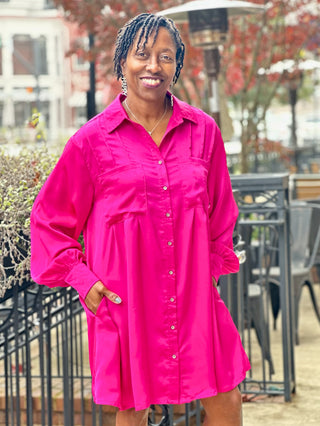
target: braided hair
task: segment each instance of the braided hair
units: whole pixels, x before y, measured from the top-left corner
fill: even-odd
[[[171,35],[177,47],[176,58],[176,69],[173,81],[174,85],[176,83],[180,74],[183,64],[185,50],[185,46],[181,39],[180,34],[172,20],[165,17],[147,13],[143,13],[130,20],[119,30],[117,35],[115,52],[113,60],[114,64],[114,71],[118,80],[123,76],[122,72],[121,63],[122,60],[126,60],[129,50],[132,45],[139,30],[141,30],[137,44],[137,51],[140,47],[144,48],[151,34],[154,33],[153,44],[157,37],[160,27],[165,27]]]

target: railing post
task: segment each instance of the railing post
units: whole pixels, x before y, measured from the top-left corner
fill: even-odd
[[[47,371],[47,403],[48,401],[47,412],[48,426],[52,426],[52,420],[53,415],[52,404],[52,367],[51,344],[51,302],[45,308],[47,312],[47,316],[46,339],[46,349]]]
[[[30,342],[29,335],[30,331],[28,313],[28,294],[26,289],[23,294],[24,304],[23,302],[24,315],[25,341],[25,363],[23,366],[23,370],[25,374],[26,390],[26,408],[27,422],[27,426],[33,426],[32,388],[31,377],[31,365],[30,346]]]
[[[64,407],[64,424],[72,426],[73,424],[71,417],[70,406],[69,383],[69,342],[70,344],[68,333],[68,296],[67,291],[63,288],[63,300],[64,306],[63,313],[62,336],[62,342],[63,348],[62,346],[63,360],[63,391],[64,399],[63,403]]]
[[[39,286],[38,292],[39,302],[39,337],[38,341],[39,349],[39,370],[40,374],[41,404],[41,424],[45,424],[45,377],[44,354],[44,329],[43,324],[44,326],[43,311],[42,307],[43,305],[43,287]]]
[[[279,236],[278,247],[278,253],[280,274],[279,278],[280,302],[282,313],[282,349],[283,381],[277,381],[267,380],[264,373],[264,361],[266,359],[265,346],[260,342],[263,357],[262,362],[263,381],[255,379],[255,372],[251,370],[249,383],[255,383],[260,384],[260,390],[255,391],[249,388],[248,393],[267,394],[272,394],[272,389],[275,389],[276,394],[282,394],[287,402],[291,400],[291,394],[295,388],[294,350],[293,294],[291,279],[290,236],[289,215],[288,211],[289,203],[289,181],[288,174],[254,174],[231,176],[232,185],[234,189],[239,191],[239,202],[240,218],[239,223],[242,228],[249,227],[257,227],[261,229],[268,226],[276,227]],[[250,310],[249,301],[244,299],[246,297],[243,293],[242,297],[245,308]],[[249,328],[251,328],[250,317],[247,326],[250,340]],[[248,279],[250,270],[242,275]],[[243,282],[245,294],[248,283]],[[251,343],[249,340],[249,352],[251,356]],[[264,333],[264,324],[260,324],[262,330]],[[246,262],[243,269],[249,268]],[[246,392],[246,379],[243,387]],[[267,290],[269,284],[265,283]],[[264,291],[263,286],[260,291]],[[279,386],[283,386],[283,391]]]
[[[19,363],[20,365],[19,356],[19,323],[18,300],[18,288],[16,285],[13,290],[14,305],[13,307],[14,315],[13,313],[14,326],[14,330],[15,338],[14,336],[15,348],[15,376],[16,384],[15,388],[16,390],[15,403],[16,425],[19,426],[21,425],[21,421],[20,398],[20,391],[19,368]]]
[[[280,304],[282,311],[282,326],[283,360],[284,378],[285,376],[284,387],[285,401],[291,401],[291,394],[294,389],[295,378],[294,367],[294,330],[293,312],[294,308],[291,275],[290,246],[290,218],[287,199],[288,195],[281,192],[279,202],[284,208],[279,209],[280,217],[283,221],[283,226],[279,227],[279,255],[280,277]]]

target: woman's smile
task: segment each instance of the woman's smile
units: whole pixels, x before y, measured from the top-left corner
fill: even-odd
[[[128,99],[130,99],[130,105],[141,102],[142,99],[158,103],[160,98],[164,99],[167,91],[172,83],[176,68],[176,57],[177,47],[169,32],[166,28],[161,27],[156,36],[152,32],[144,46],[143,38],[138,45],[139,33],[136,39],[128,53],[127,58],[122,63],[122,71],[127,81],[128,89]]]
[[[143,77],[142,76],[141,81],[145,87],[157,87],[161,84],[161,80],[158,78],[147,77]]]

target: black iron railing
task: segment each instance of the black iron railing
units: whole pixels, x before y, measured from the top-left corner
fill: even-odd
[[[72,289],[62,289],[55,292],[27,282],[22,288],[17,286],[7,292],[1,301],[0,316],[1,320],[0,333],[0,354],[1,388],[1,396],[5,403],[5,425],[16,424],[34,425],[34,411],[40,418],[39,424],[53,425],[54,413],[54,403],[59,397],[63,402],[63,412],[64,424],[73,425],[74,409],[73,401],[77,398],[83,401],[80,411],[83,417],[86,397],[89,395],[90,377],[84,362],[86,340],[83,321],[82,308],[78,301],[78,297]]]
[[[79,302],[77,293],[71,288],[63,288],[53,290],[27,282],[23,287],[17,286],[7,291],[5,295],[0,301],[0,424],[11,425],[43,425],[54,426],[60,424],[71,426],[79,425],[86,426],[102,426],[109,423],[115,415],[115,410],[111,407],[96,406],[92,401],[91,390],[91,377],[89,369],[86,319],[84,311]],[[174,410],[172,406],[168,407],[169,425],[190,424],[191,418],[195,419],[196,425],[200,425],[200,407],[199,402],[184,405],[184,410]],[[161,410],[156,406],[151,412],[150,419],[156,424],[161,418]]]
[[[294,349],[293,292],[291,282],[290,238],[289,207],[289,179],[287,174],[232,175],[232,184],[234,189],[238,190],[238,204],[240,212],[239,221],[239,231],[245,243],[247,255],[247,260],[237,277],[229,277],[229,282],[237,280],[237,286],[231,284],[233,296],[238,308],[236,316],[231,304],[230,308],[243,340],[243,343],[251,361],[252,367],[242,385],[242,392],[253,397],[257,395],[282,395],[286,401],[290,400],[295,388]],[[281,307],[281,322],[276,329],[276,318]],[[275,268],[279,272],[275,280],[274,275]]]

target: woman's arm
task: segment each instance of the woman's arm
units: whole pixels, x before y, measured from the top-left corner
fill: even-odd
[[[238,271],[239,267],[239,261],[233,250],[233,241],[232,239],[234,227],[238,216],[238,209],[233,196],[229,173],[227,168],[226,157],[224,146],[220,131],[217,126],[214,126],[213,131],[214,144],[211,159],[211,164],[208,177],[208,190],[210,203],[209,210],[209,219],[210,239],[211,273],[217,283],[220,275]]]
[[[31,274],[34,281],[51,287],[71,285],[78,291],[81,297],[85,298],[89,289],[100,279],[86,266],[86,259],[78,239],[92,207],[94,192],[94,186],[82,152],[75,140],[71,138],[56,166],[41,190],[34,204],[31,216]]]

